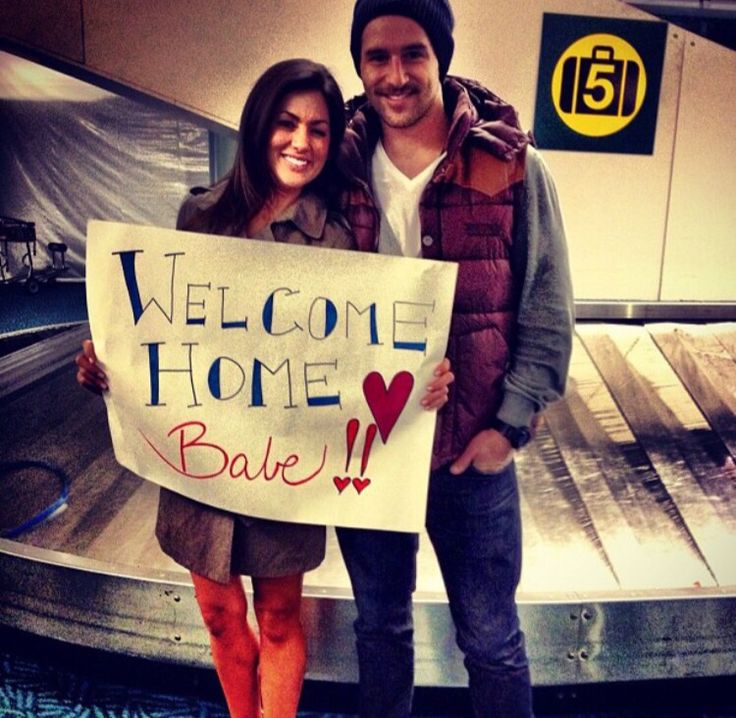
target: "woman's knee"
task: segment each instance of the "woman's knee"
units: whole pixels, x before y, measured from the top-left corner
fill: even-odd
[[[233,579],[229,584],[220,584],[206,579],[202,581],[200,576],[200,580],[195,580],[195,593],[204,623],[211,636],[219,638],[244,629],[247,619],[247,606],[242,586],[237,578]]]
[[[274,643],[282,643],[302,633],[301,618],[301,592],[272,586],[266,591],[256,589],[254,596],[254,608],[262,640]]]
[[[296,635],[301,634],[302,629],[301,624],[299,603],[292,601],[287,602],[274,602],[264,605],[255,604],[255,611],[262,640],[272,643],[282,643]]]

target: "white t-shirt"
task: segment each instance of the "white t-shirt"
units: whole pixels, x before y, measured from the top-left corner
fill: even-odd
[[[421,232],[419,216],[419,200],[434,171],[446,154],[442,153],[414,178],[407,177],[393,164],[379,139],[372,158],[372,180],[374,195],[381,213],[379,241],[379,253],[421,258]]]

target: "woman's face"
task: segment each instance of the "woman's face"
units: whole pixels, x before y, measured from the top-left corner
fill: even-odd
[[[323,94],[318,91],[293,92],[284,98],[277,113],[271,134],[269,150],[269,165],[279,189],[283,192],[300,191],[320,174],[327,160],[330,143],[330,127],[328,110]]]

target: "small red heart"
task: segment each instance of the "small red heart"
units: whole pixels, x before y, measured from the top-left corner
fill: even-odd
[[[353,478],[352,481],[353,485],[356,490],[358,494],[361,494],[364,489],[368,487],[371,483],[371,479],[367,478],[362,479],[360,478]]]
[[[378,372],[371,372],[365,378],[363,384],[363,391],[370,410],[374,418],[384,445],[406,404],[414,384],[414,379],[412,374],[406,371],[401,371],[394,376],[387,389],[383,376]]]
[[[345,489],[351,483],[351,479],[348,477],[343,478],[338,476],[334,476],[333,481],[339,493],[342,493]]]

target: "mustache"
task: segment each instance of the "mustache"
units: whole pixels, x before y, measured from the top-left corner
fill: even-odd
[[[408,94],[416,92],[420,89],[418,83],[411,81],[409,81],[400,85],[390,84],[382,84],[376,87],[376,93],[380,95],[399,94]]]

